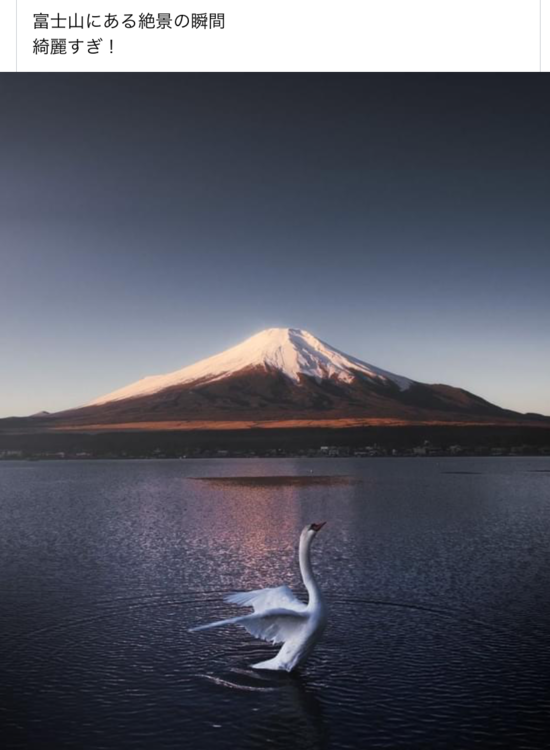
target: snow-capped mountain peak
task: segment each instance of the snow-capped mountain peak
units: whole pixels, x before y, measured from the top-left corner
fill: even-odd
[[[378,368],[345,354],[323,342],[305,330],[290,328],[270,328],[221,353],[169,374],[148,377],[92,401],[89,406],[149,395],[174,386],[192,383],[196,381],[213,382],[250,368],[261,367],[270,370],[277,370],[298,385],[304,376],[318,380],[333,379],[348,383],[353,381],[359,374],[376,381],[395,384],[402,390],[409,388],[413,381]]]

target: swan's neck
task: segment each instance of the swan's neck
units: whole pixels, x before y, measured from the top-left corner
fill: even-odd
[[[309,595],[309,605],[317,603],[321,597],[321,593],[313,572],[311,564],[310,552],[312,537],[307,537],[300,540],[299,553],[299,561],[302,578]]]

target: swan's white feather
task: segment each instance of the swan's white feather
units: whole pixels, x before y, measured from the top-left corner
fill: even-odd
[[[249,616],[240,623],[251,635],[259,639],[276,644],[287,642],[295,637],[302,631],[304,624],[308,619],[308,614],[284,609],[273,609],[260,614],[254,614]]]
[[[264,612],[272,609],[279,608],[290,609],[296,611],[302,611],[306,609],[306,605],[295,597],[293,593],[287,585],[273,588],[268,588],[246,592],[239,592],[226,596],[224,600],[229,603],[231,603],[241,606],[248,606],[252,607],[255,613]]]

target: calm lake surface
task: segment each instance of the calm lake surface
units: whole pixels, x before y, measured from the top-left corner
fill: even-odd
[[[0,726],[8,748],[210,748],[214,750],[392,748],[404,750],[549,747],[547,728],[550,705],[550,458],[432,459],[321,459],[41,462],[0,462]],[[306,523],[328,520],[313,547],[313,563],[330,608],[329,628],[308,662],[295,675],[252,671],[248,665],[269,657],[274,649],[235,627],[188,634],[188,627],[244,611],[221,601],[226,592],[287,584],[303,596],[296,553],[299,532]]]

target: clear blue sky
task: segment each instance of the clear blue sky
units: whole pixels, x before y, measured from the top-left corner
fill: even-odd
[[[0,416],[70,408],[144,376],[174,370],[223,349],[264,328],[276,326],[304,327],[325,341],[368,362],[418,380],[462,386],[506,408],[550,414],[550,101],[544,76],[236,75],[72,75],[2,75],[0,86]]]

